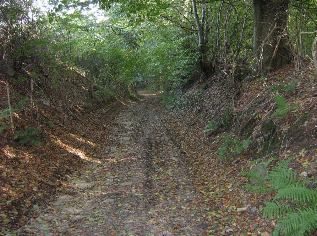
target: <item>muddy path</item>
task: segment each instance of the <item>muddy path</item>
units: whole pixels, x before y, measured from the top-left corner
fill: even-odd
[[[159,106],[158,97],[149,97],[140,102],[130,104],[122,109],[112,122],[111,131],[105,131],[104,135],[108,137],[109,141],[107,145],[103,147],[103,156],[99,158],[100,162],[90,164],[80,176],[74,176],[70,181],[73,191],[59,194],[55,200],[44,209],[39,209],[39,217],[33,219],[25,226],[18,231],[18,235],[147,235],[207,235],[206,210],[199,204],[200,196],[195,190],[185,156],[181,149],[170,136],[171,131],[167,130],[163,120],[167,119]]]

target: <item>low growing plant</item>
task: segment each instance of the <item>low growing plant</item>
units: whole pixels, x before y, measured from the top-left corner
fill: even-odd
[[[213,120],[211,122],[210,120],[204,130],[204,133],[210,133],[214,132],[219,129],[221,125],[219,125],[221,124]]]
[[[295,81],[292,81],[286,84],[282,85],[274,85],[272,86],[272,90],[273,92],[277,92],[287,94],[291,94],[295,92],[298,85],[298,81],[294,80]]]
[[[306,182],[300,179],[294,171],[288,167],[289,161],[280,161],[277,166],[273,168],[264,179],[256,182],[253,184],[265,186],[267,191],[276,193],[271,202],[266,202],[263,212],[264,217],[277,220],[277,224],[272,235],[277,236],[283,235],[284,236],[302,236],[309,235],[317,229],[317,193],[316,189],[308,188]]]
[[[169,109],[180,108],[185,107],[187,102],[186,99],[179,94],[176,93],[166,92],[161,95],[161,96],[163,104]]]
[[[293,81],[283,86],[282,90],[286,93],[293,93],[295,92],[298,85],[298,81]]]
[[[29,127],[23,130],[17,131],[14,137],[14,140],[20,144],[25,145],[37,146],[41,144],[42,137],[39,129],[33,127]]]
[[[230,159],[242,153],[248,149],[251,143],[251,141],[250,139],[240,140],[232,135],[226,135],[223,137],[223,141],[222,144],[218,149],[217,153],[221,159],[225,161]]]
[[[0,134],[3,134],[8,127],[6,124],[0,124]]]
[[[220,129],[226,129],[230,127],[232,123],[233,117],[233,115],[230,109],[227,109],[221,117],[217,119],[208,122],[208,123],[205,129],[204,130],[205,133],[212,133],[217,131]]]
[[[281,119],[285,118],[288,114],[296,109],[296,106],[293,104],[289,104],[286,99],[282,96],[281,95],[277,95],[275,98],[276,108],[275,112],[272,115],[272,117],[276,118],[280,118]]]
[[[270,161],[268,162],[264,162],[258,163],[248,171],[243,173],[241,173],[241,175],[248,178],[249,179],[249,183],[245,186],[248,191],[258,193],[266,193],[270,191],[271,191],[271,189],[268,184],[267,182],[267,178],[268,174],[267,167],[269,165]]]

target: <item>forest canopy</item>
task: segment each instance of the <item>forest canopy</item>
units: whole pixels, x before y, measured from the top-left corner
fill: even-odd
[[[56,67],[61,62],[82,70],[91,78],[92,92],[97,100],[104,96],[112,97],[115,91],[126,90],[130,86],[151,81],[151,86],[165,90],[173,89],[183,84],[196,70],[202,72],[203,78],[207,78],[213,72],[227,66],[231,74],[238,73],[242,64],[243,70],[266,71],[278,68],[295,59],[300,64],[299,58],[311,56],[311,46],[315,35],[308,33],[316,30],[316,4],[314,0],[300,1],[265,1],[199,1],[195,0],[179,1],[154,0],[150,1],[112,1],[108,0],[92,1],[50,1],[42,13],[35,8],[46,4],[29,1],[6,0],[1,5],[1,41],[4,42],[1,47],[1,53],[7,72],[12,73],[12,66],[21,71],[26,65],[31,66],[34,59],[41,62],[43,68]],[[269,22],[265,18],[272,20],[272,24],[264,24],[260,22]],[[273,22],[279,22],[278,26]]]

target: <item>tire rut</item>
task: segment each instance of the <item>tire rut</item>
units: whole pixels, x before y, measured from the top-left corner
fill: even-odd
[[[139,103],[134,103],[123,109],[115,119],[114,125],[106,135],[110,135],[110,143],[104,149],[104,158],[101,164],[92,163],[80,176],[74,177],[70,183],[74,188],[74,195],[60,194],[52,204],[46,208],[39,211],[39,217],[33,220],[18,231],[18,235],[138,235],[142,236],[153,235],[163,236],[180,235],[207,235],[205,220],[207,212],[199,207],[199,196],[196,192],[188,173],[187,167],[184,158],[184,154],[179,146],[175,144],[164,124],[164,117],[157,108],[158,104],[158,98],[152,98]]]

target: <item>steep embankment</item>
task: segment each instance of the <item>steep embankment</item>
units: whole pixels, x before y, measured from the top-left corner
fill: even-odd
[[[186,92],[181,103],[187,105],[176,108],[169,114],[174,118],[166,121],[173,135],[187,154],[189,162],[195,170],[196,183],[198,183],[199,189],[205,196],[211,207],[210,220],[214,228],[210,231],[215,235],[221,235],[226,232],[235,235],[239,234],[243,235],[268,232],[275,223],[262,220],[260,211],[264,203],[271,196],[249,193],[245,187],[249,180],[242,174],[263,161],[273,157],[292,160],[290,166],[299,173],[303,173],[313,179],[317,173],[316,163],[317,133],[317,83],[315,74],[309,67],[301,71],[295,71],[291,66],[272,74],[267,78],[257,78],[252,81],[248,81],[240,85],[239,93],[233,93],[238,88],[222,74],[210,79],[206,82],[199,82]],[[248,149],[240,154],[230,155],[229,149],[228,153],[229,158],[220,155],[219,149],[224,143],[229,134],[239,140],[250,139],[251,143]],[[212,125],[204,132],[208,123],[214,124],[214,120],[222,125]]]
[[[29,220],[29,216],[41,205],[45,205],[57,190],[66,186],[69,175],[81,169],[90,160],[82,153],[93,154],[97,152],[99,143],[106,142],[105,138],[100,136],[100,121],[105,118],[102,109],[93,110],[87,105],[89,101],[89,80],[70,68],[61,65],[58,72],[64,75],[61,83],[55,78],[56,74],[45,71],[41,71],[42,67],[36,66],[24,72],[9,78],[1,74],[0,92],[1,96],[0,103],[0,221],[0,235],[7,231],[5,230],[18,228]],[[6,84],[8,80],[10,84],[9,89],[12,109],[14,132],[12,132],[9,115],[7,91]],[[108,122],[103,123],[101,127],[110,125],[111,117]],[[114,115],[109,112],[109,116]]]

